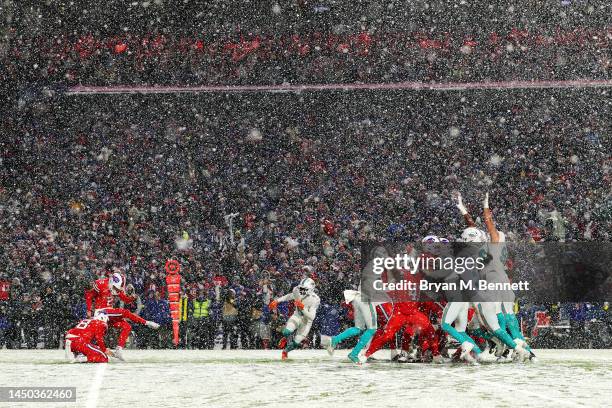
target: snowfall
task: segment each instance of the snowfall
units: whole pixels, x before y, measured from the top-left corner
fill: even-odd
[[[350,407],[374,406],[379,407],[508,407],[577,406],[586,407],[609,406],[612,393],[612,350],[537,350],[537,363],[485,362],[478,366],[459,364],[436,365],[409,363],[400,364],[381,360],[388,356],[388,351],[380,351],[377,356],[380,360],[360,366],[353,365],[345,358],[348,351],[338,350],[332,358],[323,350],[300,350],[292,352],[288,361],[281,361],[278,350],[129,350],[125,352],[126,362],[112,361],[108,364],[72,364],[65,361],[63,350],[0,350],[0,386],[76,386],[77,401],[62,403],[19,403],[18,407],[182,407],[317,407],[321,406]],[[0,407],[14,406],[1,402]]]

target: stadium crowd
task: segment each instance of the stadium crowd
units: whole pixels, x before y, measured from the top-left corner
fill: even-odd
[[[94,279],[114,271],[125,273],[139,300],[129,307],[164,327],[159,334],[135,328],[137,347],[168,347],[170,339],[163,266],[166,259],[178,258],[183,268],[182,317],[183,347],[211,347],[218,334],[224,347],[273,347],[289,310],[268,311],[269,296],[285,293],[304,275],[314,278],[323,303],[314,334],[335,334],[348,319],[340,303],[343,290],[357,283],[361,240],[400,239],[415,241],[428,234],[455,238],[464,226],[451,197],[460,191],[477,217],[482,196],[488,190],[498,227],[515,241],[610,241],[610,141],[612,109],[608,89],[468,91],[448,93],[379,91],[267,94],[66,96],[60,90],[65,84],[233,84],[266,82],[445,81],[517,79],[608,79],[610,75],[610,30],[604,22],[587,29],[572,26],[560,31],[552,26],[516,29],[483,24],[479,32],[471,32],[469,17],[439,31],[392,25],[388,28],[410,33],[397,37],[358,27],[337,27],[324,20],[304,34],[266,37],[265,32],[278,32],[276,25],[261,29],[210,37],[186,33],[181,37],[140,27],[145,34],[56,34],[41,40],[46,25],[15,13],[32,31],[6,29],[2,47],[1,90],[12,113],[4,119],[0,150],[0,347],[57,347],[63,331],[85,315],[84,292]],[[610,323],[609,311],[600,304],[522,305],[527,326],[533,325],[535,312],[542,309],[584,323],[596,318]]]
[[[538,17],[539,5],[491,5],[487,10],[464,3],[461,8],[451,2],[420,2],[386,1],[387,7],[359,4],[347,6],[335,1],[308,2],[299,0],[274,6],[266,2],[226,2],[203,5],[170,5],[160,1],[147,4],[115,2],[72,5],[37,4],[32,7],[5,6],[7,21],[0,47],[5,75],[17,79],[17,84],[112,85],[122,84],[157,85],[241,85],[248,84],[389,82],[393,81],[442,82],[535,80],[602,80],[610,78],[612,29],[609,18],[609,4],[604,1],[563,1],[551,6],[551,13]]]
[[[84,315],[83,292],[94,278],[112,271],[124,272],[140,298],[141,312],[153,320],[168,324],[163,265],[167,258],[178,257],[183,265],[184,291],[191,301],[206,302],[194,316],[204,319],[191,331],[201,333],[220,328],[228,345],[255,344],[245,333],[265,334],[282,324],[283,317],[268,312],[266,306],[270,290],[276,295],[290,290],[291,284],[306,275],[314,277],[334,327],[342,323],[341,291],[357,282],[360,240],[399,238],[415,242],[429,233],[454,238],[463,226],[451,196],[460,190],[478,217],[480,197],[489,190],[497,223],[511,240],[609,240],[610,220],[609,126],[605,93],[593,89],[563,99],[564,91],[471,92],[449,97],[444,94],[357,94],[194,96],[95,96],[36,101],[20,119],[8,119],[12,132],[4,144],[1,201],[3,280],[10,282],[4,307],[14,329],[21,320],[32,338],[41,321],[58,322],[44,327],[58,334],[60,327]]]
[[[96,85],[120,84],[239,85],[296,83],[433,81],[442,82],[530,80],[609,79],[612,65],[609,51],[612,35],[611,27],[599,29],[559,29],[549,32],[532,32],[514,27],[506,32],[497,32],[456,35],[447,32],[431,33],[427,31],[372,33],[365,30],[352,33],[316,32],[304,34],[281,35],[238,33],[225,37],[207,35],[174,37],[161,33],[151,33],[97,38],[93,35],[24,38],[18,40],[8,52],[8,69],[16,74],[36,75],[29,80],[53,81],[58,83]],[[36,66],[34,71],[20,71],[21,66]]]

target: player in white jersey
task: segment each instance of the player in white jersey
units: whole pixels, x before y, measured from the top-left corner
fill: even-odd
[[[282,354],[282,360],[287,359],[288,353],[298,347],[301,342],[306,338],[310,330],[320,303],[320,298],[315,292],[315,282],[310,278],[303,278],[297,286],[293,288],[292,292],[281,297],[274,299],[269,306],[271,310],[276,308],[279,302],[294,301],[295,310],[288,320],[286,325],[282,332],[283,336],[278,346],[283,349]]]
[[[354,326],[331,338],[327,348],[330,355],[332,354],[336,346],[343,341],[352,337],[359,336],[359,340],[348,356],[350,360],[359,365],[362,364],[358,354],[368,345],[375,333],[377,328],[377,316],[374,304],[363,295],[360,290],[344,290],[345,303],[352,304],[354,315]]]
[[[498,291],[494,292],[478,292],[478,300],[474,304],[479,321],[489,332],[496,337],[491,339],[498,345],[496,355],[499,357],[503,351],[503,345],[515,350],[515,357],[522,360],[528,357],[530,350],[525,349],[523,341],[516,342],[508,333],[505,326],[502,310],[502,304],[513,305],[514,295],[512,291]],[[489,243],[480,250],[479,256],[488,260],[487,264],[480,272],[480,278],[485,280],[489,283],[509,283],[505,264],[507,257],[507,249],[505,245],[505,236],[495,228],[488,202],[488,194],[487,192],[483,203],[485,223],[490,237],[483,236]],[[473,222],[461,200],[462,196],[458,195],[457,206],[469,225]],[[479,235],[484,233],[471,224],[464,232],[466,236],[470,235],[470,230],[480,231]],[[471,242],[483,242],[481,239]]]
[[[461,293],[457,292],[457,299],[453,298],[454,292],[447,293],[448,301],[443,311],[443,315],[441,321],[441,328],[459,342],[462,350],[460,358],[470,363],[476,364],[480,358],[482,351],[471,337],[466,334],[466,330],[468,322],[468,311],[471,303],[467,301],[463,301]],[[474,227],[471,227],[463,231],[462,235],[459,241],[464,242],[484,242],[486,237],[484,232]],[[473,278],[468,275],[469,271],[461,275],[461,279],[469,280]]]
[[[497,230],[489,206],[489,197],[487,192],[483,204],[483,209],[484,219],[490,238],[489,253],[491,260],[483,270],[484,274],[483,278],[490,283],[511,283],[507,273],[508,250],[506,244],[505,234]],[[495,291],[495,303],[494,312],[501,330],[506,333],[509,332],[514,343],[528,352],[531,359],[535,358],[534,354],[526,343],[520,329],[518,321],[514,313],[514,307],[515,295],[513,291],[508,290],[503,292]],[[515,356],[519,358],[525,357],[517,350]],[[497,335],[507,346],[508,342]],[[488,314],[494,313],[489,310]],[[488,320],[493,320],[492,317]]]

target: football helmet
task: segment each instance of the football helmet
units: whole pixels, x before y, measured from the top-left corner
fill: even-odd
[[[423,251],[429,254],[436,256],[440,254],[441,249],[440,240],[437,236],[433,235],[428,235],[422,239]]]
[[[113,273],[110,278],[109,280],[111,288],[118,289],[116,290],[120,290],[123,288],[124,282],[123,276],[119,273]]]
[[[478,243],[483,242],[487,242],[487,236],[485,232],[475,227],[467,227],[462,233],[460,239],[461,242],[468,242],[466,243],[473,242]]]
[[[107,313],[104,311],[97,311],[94,316],[94,320],[99,320],[105,323],[106,325],[108,322],[108,318],[109,320]]]
[[[300,282],[298,286],[299,288],[300,294],[304,296],[313,292],[314,292],[315,286],[316,286],[314,281],[310,278],[305,278],[300,281]]]

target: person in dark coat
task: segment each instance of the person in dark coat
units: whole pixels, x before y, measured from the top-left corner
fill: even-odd
[[[172,319],[171,320],[169,304],[167,300],[161,298],[160,292],[154,291],[150,291],[143,310],[143,318],[157,323],[161,326],[157,332],[152,332],[148,338],[148,346],[154,348],[164,348],[170,346],[170,339]]]

